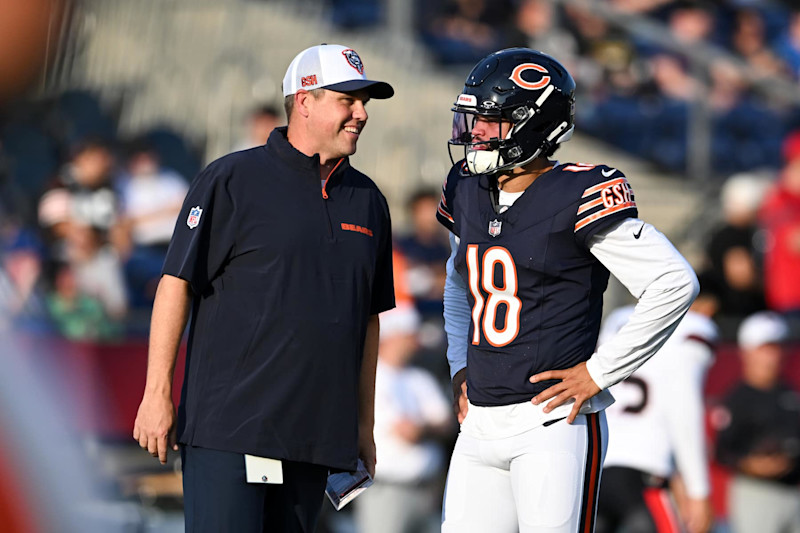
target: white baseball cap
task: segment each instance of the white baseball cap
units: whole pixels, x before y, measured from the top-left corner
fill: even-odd
[[[330,44],[321,44],[302,51],[293,60],[287,70],[282,85],[284,96],[295,94],[300,89],[311,90],[323,88],[339,92],[346,92],[367,89],[371,98],[380,99],[386,99],[393,96],[394,91],[389,83],[367,79],[362,61],[357,53],[351,48],[340,45]]]
[[[755,348],[765,344],[782,343],[787,339],[789,331],[786,322],[781,316],[773,312],[765,311],[756,313],[748,317],[743,321],[738,330],[738,342],[741,347],[747,349]]]

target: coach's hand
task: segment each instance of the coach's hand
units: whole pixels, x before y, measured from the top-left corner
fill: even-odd
[[[453,408],[459,424],[461,424],[467,415],[468,409],[468,402],[466,378],[466,368],[457,371],[452,380],[453,396]]]
[[[376,448],[372,431],[359,431],[359,455],[370,475],[374,478],[375,474],[375,466],[377,461],[376,456]]]
[[[145,394],[139,408],[133,430],[133,438],[138,441],[140,446],[148,451],[153,457],[157,457],[162,464],[166,464],[168,448],[178,451],[178,447],[176,443],[175,426],[175,409],[171,398]]]
[[[531,400],[534,406],[553,398],[544,408],[544,412],[548,413],[566,402],[571,398],[575,400],[573,407],[567,418],[568,423],[572,424],[579,413],[580,408],[585,401],[599,393],[601,389],[595,384],[586,368],[586,363],[584,362],[568,369],[547,371],[534,375],[528,380],[532,383],[557,379],[561,381],[538,394]]]

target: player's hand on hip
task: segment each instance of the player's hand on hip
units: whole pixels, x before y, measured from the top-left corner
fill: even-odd
[[[133,438],[138,441],[140,446],[148,451],[153,457],[157,457],[162,464],[166,464],[167,460],[168,448],[178,451],[175,432],[175,410],[171,398],[158,397],[146,394],[139,407],[133,430]]]
[[[568,423],[573,423],[583,403],[590,398],[596,395],[601,390],[592,379],[584,362],[575,366],[567,369],[542,372],[531,377],[528,381],[535,383],[550,380],[562,380],[558,383],[551,386],[534,397],[531,401],[535,405],[551,400],[543,409],[546,414],[571,399],[575,400],[573,407],[567,418]]]
[[[466,378],[466,368],[457,371],[452,380],[453,394],[454,400],[453,407],[459,424],[461,424],[467,415],[468,409],[468,402]]]

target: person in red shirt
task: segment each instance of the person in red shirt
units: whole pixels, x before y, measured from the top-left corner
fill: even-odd
[[[780,179],[768,193],[760,210],[760,221],[767,234],[764,261],[765,290],[768,308],[784,313],[791,312],[800,312],[800,279],[797,275],[800,270],[800,130],[788,136],[782,149],[786,163],[780,174]]]

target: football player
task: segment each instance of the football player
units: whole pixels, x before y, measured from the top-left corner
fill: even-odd
[[[443,532],[566,532],[593,531],[601,469],[607,442],[607,428],[603,410],[614,401],[607,388],[627,377],[666,341],[696,296],[697,280],[691,267],[664,236],[638,217],[634,194],[624,174],[611,166],[560,162],[551,159],[559,144],[570,139],[574,126],[574,79],[556,59],[532,49],[514,48],[490,54],[473,68],[455,105],[451,150],[461,151],[446,180],[436,216],[452,233],[453,254],[449,262],[444,301],[449,361],[461,429],[451,460],[443,508]],[[595,352],[609,270],[639,299],[635,313],[611,340]]]

